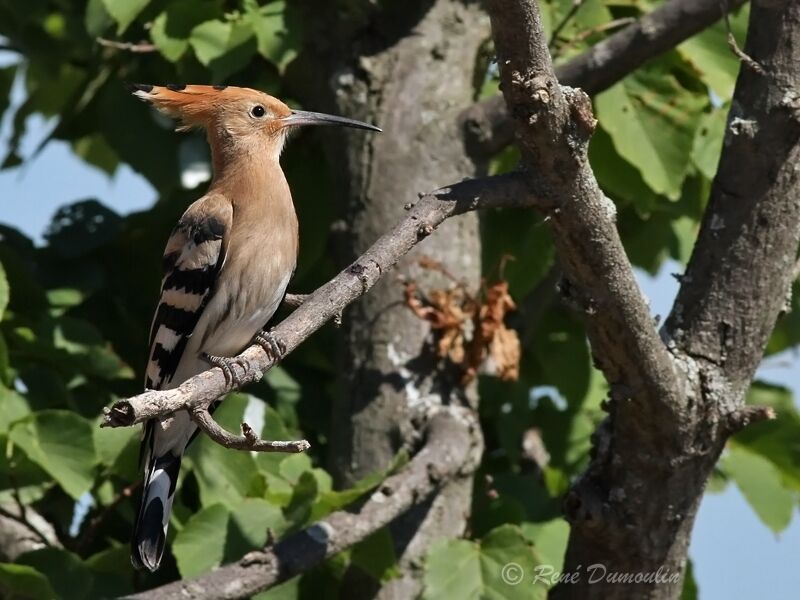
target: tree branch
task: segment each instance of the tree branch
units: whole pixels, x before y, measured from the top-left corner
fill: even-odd
[[[141,54],[142,53],[152,53],[157,51],[156,45],[148,42],[133,43],[117,41],[100,37],[96,37],[96,42],[102,46],[128,52]]]
[[[475,433],[478,425],[467,411],[451,408],[442,410],[431,417],[426,429],[426,443],[406,467],[396,474],[386,479],[362,506],[355,510],[342,510],[262,551],[252,552],[236,563],[224,566],[198,578],[175,582],[130,596],[129,600],[152,598],[163,600],[231,600],[248,597],[306,571],[332,556],[354,545],[388,524],[416,504],[423,502],[450,480],[471,473],[477,463]]]
[[[273,452],[298,453],[306,451],[311,446],[307,440],[292,441],[269,441],[261,440],[248,424],[243,422],[241,426],[243,436],[237,436],[230,433],[220,426],[213,418],[207,408],[195,407],[190,412],[191,417],[201,430],[213,440],[225,448],[261,452]]]
[[[800,180],[795,171],[800,158],[800,31],[800,5],[793,1],[774,6],[753,3],[745,51],[764,71],[742,68],[737,83],[719,165],[698,237],[671,314],[665,324],[665,332],[682,351],[703,363],[707,377],[721,376],[718,402],[728,413],[738,409],[758,365],[776,321],[792,292],[800,237]]]
[[[555,78],[536,9],[529,0],[493,0],[489,5],[503,91],[510,113],[516,115],[517,133],[524,168],[529,172],[528,183],[548,215],[547,221],[553,231],[554,241],[565,276],[559,290],[572,304],[581,307],[596,363],[604,372],[608,381],[664,417],[666,423],[670,422],[683,401],[679,395],[676,374],[670,355],[659,337],[647,304],[638,286],[616,229],[614,204],[600,190],[587,161],[588,142],[595,125],[589,99],[582,91],[560,86]]]
[[[681,43],[719,20],[724,14],[719,0],[671,0],[627,27],[608,37],[577,57],[557,67],[554,73],[563,85],[582,88],[588,95],[594,95],[612,86],[646,62]],[[470,153],[478,157],[489,157],[513,142],[514,127],[502,95],[498,94],[477,103],[463,112],[461,116]],[[746,0],[727,0],[725,8],[730,11],[744,4]]]
[[[532,206],[538,199],[529,194],[522,177],[516,173],[488,178],[470,180],[437,190],[422,197],[409,211],[405,219],[382,237],[354,263],[312,294],[290,315],[274,329],[274,336],[281,341],[289,353],[314,332],[365,293],[408,251],[428,236],[447,218],[477,209]],[[235,388],[226,379],[221,368],[213,368],[187,380],[177,388],[166,390],[150,390],[132,398],[118,401],[104,411],[103,427],[129,426],[181,410],[204,410],[215,400]],[[258,381],[274,363],[259,345],[253,345],[240,354],[236,363],[231,368],[242,385]]]

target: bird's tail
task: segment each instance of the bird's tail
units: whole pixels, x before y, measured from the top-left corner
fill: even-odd
[[[140,509],[132,541],[131,560],[134,567],[138,569],[145,568],[152,572],[158,569],[163,555],[171,509],[181,462],[181,456],[168,451],[163,456],[151,458],[146,476]]]

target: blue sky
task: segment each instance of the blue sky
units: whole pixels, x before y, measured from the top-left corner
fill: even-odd
[[[735,487],[731,484],[724,493],[705,496],[698,518],[690,550],[702,599],[768,597],[777,600],[800,598],[800,570],[796,567],[800,554],[800,523],[795,514],[791,526],[777,537],[758,519]],[[0,171],[0,221],[18,228],[33,239],[41,242],[44,230],[58,207],[85,198],[97,198],[117,212],[123,214],[151,206],[156,198],[155,192],[145,179],[124,166],[111,178],[75,157],[68,146],[61,142],[52,142],[33,160],[16,169]],[[678,282],[670,275],[683,269],[677,263],[667,263],[656,278],[638,272],[638,279],[651,304],[653,314],[666,315],[677,291]],[[769,360],[759,372],[760,379],[788,386],[800,397],[800,371],[797,358],[790,353]],[[51,128],[43,119],[32,118],[23,144],[22,155],[27,157]],[[9,135],[8,113],[0,125],[0,148],[4,148]],[[0,52],[0,65],[6,61]],[[13,95],[18,99],[20,90]]]

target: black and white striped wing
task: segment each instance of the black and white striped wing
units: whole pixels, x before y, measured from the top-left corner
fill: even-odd
[[[163,260],[164,272],[160,301],[153,319],[150,336],[150,352],[146,372],[145,388],[150,389],[161,389],[169,386],[177,370],[187,345],[204,310],[214,292],[216,281],[224,263],[232,216],[232,206],[225,198],[209,197],[200,200],[189,207],[171,234],[166,247]]]

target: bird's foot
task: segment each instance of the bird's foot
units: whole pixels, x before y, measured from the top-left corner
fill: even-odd
[[[261,346],[269,358],[274,362],[278,362],[283,358],[286,353],[286,347],[283,341],[276,337],[272,330],[267,331],[262,331],[257,334],[254,339],[254,342]]]
[[[249,362],[239,357],[226,357],[211,355],[207,353],[202,353],[202,358],[211,365],[221,368],[228,386],[237,388],[241,387],[242,382],[239,376],[233,366],[237,365],[243,368],[246,372],[250,367]]]

